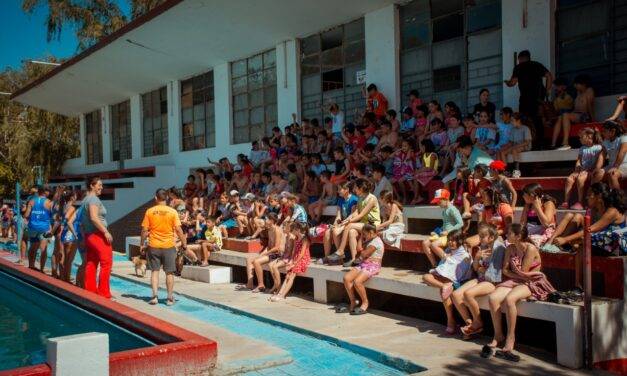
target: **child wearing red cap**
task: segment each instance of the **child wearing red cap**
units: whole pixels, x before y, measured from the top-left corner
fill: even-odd
[[[442,214],[442,220],[443,222],[440,233],[432,232],[430,238],[423,241],[422,246],[423,253],[427,256],[432,266],[436,267],[435,255],[444,255],[444,249],[447,245],[447,235],[452,231],[457,230],[461,230],[463,226],[463,222],[461,214],[457,208],[450,201],[451,194],[448,190],[443,188],[436,191],[431,203],[436,204],[443,209]]]
[[[496,195],[499,195],[500,202],[505,202],[514,207],[517,199],[517,193],[513,186],[511,182],[507,177],[502,174],[503,171],[505,171],[506,165],[503,161],[499,160],[494,160],[489,164],[490,170],[490,174],[492,178],[492,187]]]

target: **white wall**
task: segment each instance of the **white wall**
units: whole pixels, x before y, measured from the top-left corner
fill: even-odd
[[[292,113],[299,114],[300,104],[300,89],[299,68],[298,45],[297,40],[290,40],[276,45],[276,64],[277,86],[277,102],[278,126],[282,128],[292,123]]]
[[[136,159],[141,158],[143,151],[142,138],[142,114],[141,103],[142,103],[140,94],[136,94],[130,97],[130,110],[131,132],[131,145],[132,159]]]
[[[400,94],[399,65],[399,57],[398,14],[398,8],[393,4],[388,6],[366,14],[364,19],[365,27],[365,44],[366,76],[367,84],[375,84],[378,88],[387,98],[389,102],[389,108],[399,109],[401,103]]]
[[[169,81],[166,87],[167,92],[168,116],[168,150],[169,154],[173,154],[178,153],[181,149],[181,135],[182,131],[181,122],[181,110],[180,81]]]
[[[514,53],[524,50],[530,50],[532,59],[543,64],[554,73],[554,45],[553,41],[554,19],[554,10],[551,0],[527,0],[527,24],[523,27],[523,1],[517,0],[502,0],[502,40],[503,80],[510,79],[515,64]],[[503,105],[518,109],[519,90],[517,86],[509,88],[504,85],[503,96]]]
[[[101,120],[101,131],[103,163],[111,162],[112,158],[111,151],[111,110],[110,112],[111,107],[108,104],[100,108]]]

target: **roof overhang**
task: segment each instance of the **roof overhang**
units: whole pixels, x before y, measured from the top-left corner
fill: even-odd
[[[367,13],[393,3],[395,0],[344,0],[340,7],[336,0],[236,0],[169,0],[143,16],[134,20],[118,31],[14,93],[11,98],[18,102],[61,114],[71,116],[91,111],[103,105],[119,103],[138,93],[143,93],[165,85],[168,81],[186,78],[201,73],[221,64],[242,58],[273,47],[282,41],[304,37],[342,23],[358,18]]]

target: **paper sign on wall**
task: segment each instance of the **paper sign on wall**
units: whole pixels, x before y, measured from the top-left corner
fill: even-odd
[[[365,70],[361,70],[356,72],[356,83],[358,84],[362,84],[366,83],[366,72]]]

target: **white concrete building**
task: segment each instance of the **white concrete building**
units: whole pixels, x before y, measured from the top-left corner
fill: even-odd
[[[192,167],[207,167],[207,156],[214,160],[250,151],[250,142],[268,133],[272,127],[290,125],[293,113],[322,121],[330,102],[338,103],[349,120],[366,105],[361,93],[364,83],[374,83],[389,98],[391,108],[403,109],[409,89],[418,89],[423,100],[455,101],[463,110],[477,103],[479,89],[488,88],[495,105],[518,108],[518,88],[507,88],[502,82],[511,76],[517,51],[531,50],[532,59],[541,62],[556,75],[571,79],[578,73],[588,73],[599,96],[597,119],[609,114],[616,94],[626,91],[627,79],[622,79],[626,58],[621,1],[535,0],[424,0],[403,1],[385,0],[308,1],[300,0],[229,1],[221,0],[170,0],[14,94],[17,102],[80,118],[81,157],[65,162],[64,173],[75,174],[157,165],[157,185],[181,185]]]

